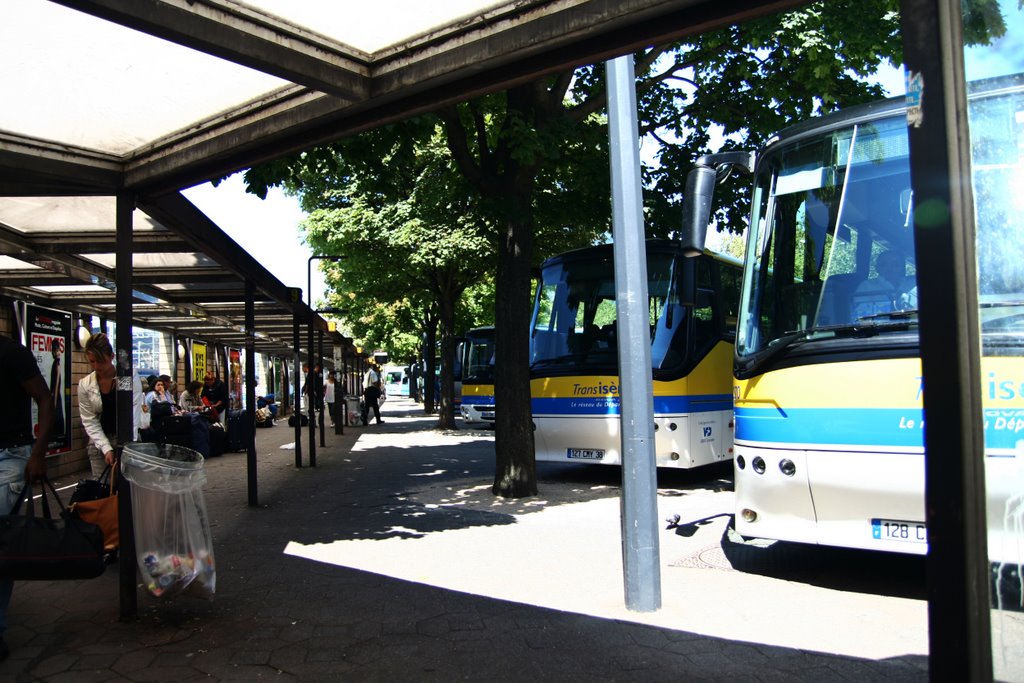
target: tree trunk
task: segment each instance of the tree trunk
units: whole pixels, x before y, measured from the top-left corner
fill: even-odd
[[[441,337],[441,353],[440,386],[441,391],[438,427],[442,429],[456,429],[453,398],[454,390],[454,336],[455,310],[453,297],[442,295],[439,299],[439,317]]]
[[[496,302],[495,395],[496,414],[495,427],[496,472],[492,490],[496,495],[513,498],[536,495],[537,491],[529,370],[529,326],[531,311],[530,293],[531,287],[530,277],[533,246],[533,232],[531,206],[532,194],[529,187],[516,193],[516,201],[506,219],[505,230],[499,245],[496,290],[499,294]]]

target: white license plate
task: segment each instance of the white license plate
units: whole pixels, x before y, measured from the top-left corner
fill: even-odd
[[[481,418],[483,419],[487,419],[494,420],[495,418],[495,413],[492,411],[486,411],[481,413]]]
[[[567,458],[574,459],[599,460],[604,458],[605,451],[602,449],[592,449],[570,448],[567,451]]]
[[[925,523],[898,520],[882,519],[871,519],[873,538],[879,540],[888,540],[915,543],[927,543],[927,532]]]

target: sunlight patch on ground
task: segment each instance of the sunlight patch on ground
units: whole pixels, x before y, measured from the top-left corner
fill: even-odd
[[[661,526],[659,532],[662,609],[654,612],[633,612],[626,609],[622,562],[621,521],[618,497],[553,505],[524,514],[509,512],[512,524],[464,523],[454,520],[455,528],[426,531],[397,524],[359,538],[309,544],[290,541],[284,551],[287,555],[450,590],[569,612],[647,624],[718,637],[856,656],[896,656],[927,652],[927,637],[916,633],[890,635],[869,644],[850,636],[854,633],[885,633],[885,624],[910,609],[926,620],[926,603],[873,595],[859,597],[861,608],[837,625],[833,616],[849,604],[845,592],[820,588],[810,600],[806,586],[794,581],[771,580],[767,591],[764,578],[725,568],[680,566],[679,559],[715,546],[727,527],[727,518],[717,506],[731,502],[731,496],[690,496],[672,500],[660,499],[659,519],[680,512],[683,519],[715,519],[685,538]],[[742,617],[722,606],[722,595],[743,595],[745,608]],[[423,505],[427,519],[443,505]]]
[[[439,476],[445,474],[447,470],[440,469],[436,469],[431,472],[417,473],[411,473],[406,476],[412,477],[428,477]]]

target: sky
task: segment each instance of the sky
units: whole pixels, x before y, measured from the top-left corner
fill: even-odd
[[[285,285],[302,289],[308,302],[307,281],[311,250],[303,241],[298,228],[300,222],[306,217],[296,197],[288,197],[281,189],[271,189],[265,200],[246,192],[241,173],[232,176],[215,187],[208,183],[185,190],[183,194],[238,244],[249,253]],[[313,262],[312,285],[314,299],[323,298],[324,280]]]

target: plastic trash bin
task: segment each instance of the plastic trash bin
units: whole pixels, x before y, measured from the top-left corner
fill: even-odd
[[[361,423],[361,411],[360,398],[357,396],[348,396],[345,398],[346,414],[346,425],[355,425]]]
[[[215,591],[215,565],[210,528],[202,488],[206,480],[203,455],[194,450],[176,445],[134,442],[124,446],[121,461],[124,478],[131,483],[131,498],[137,561],[143,580],[151,594],[157,597],[167,597],[185,592],[211,600]]]

